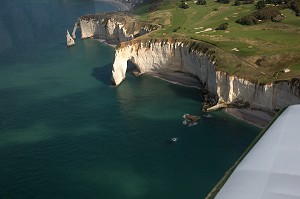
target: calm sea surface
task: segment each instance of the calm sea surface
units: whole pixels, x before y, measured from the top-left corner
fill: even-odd
[[[115,49],[93,40],[76,40],[76,46],[68,49],[65,45],[65,34],[67,27],[70,31],[78,16],[88,13],[117,10],[112,5],[86,0],[2,0],[0,8],[0,199],[38,198],[64,198],[135,199],[201,199],[207,194],[225,172],[241,154],[258,133],[259,129],[240,121],[222,112],[212,113],[213,119],[203,118],[199,125],[188,128],[182,124],[182,114],[187,113],[202,115],[200,98],[197,90],[178,86],[146,76],[135,78],[129,75],[125,81],[117,88],[110,86],[111,70]],[[178,136],[178,143],[168,144],[167,139]]]

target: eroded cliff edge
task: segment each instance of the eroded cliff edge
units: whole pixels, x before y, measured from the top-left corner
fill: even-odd
[[[81,38],[95,38],[104,40],[110,44],[119,44],[116,49],[112,73],[112,80],[115,85],[120,84],[126,76],[127,62],[130,61],[136,65],[140,74],[156,71],[172,71],[181,72],[193,77],[203,85],[215,102],[228,104],[232,104],[236,102],[242,102],[249,103],[250,107],[266,111],[271,111],[283,108],[290,105],[300,103],[300,83],[299,79],[295,79],[288,81],[278,81],[267,84],[255,83],[247,75],[251,73],[251,76],[259,77],[263,78],[264,74],[258,69],[241,60],[237,57],[214,46],[200,41],[169,38],[170,39],[150,39],[145,35],[162,27],[148,22],[143,22],[136,19],[128,13],[119,12],[117,13],[106,13],[81,16],[75,24],[72,35],[74,39],[77,28],[81,28]],[[233,75],[227,71],[228,65],[232,65],[233,69],[240,72]],[[241,71],[242,68],[249,71]]]
[[[247,80],[224,72],[218,69],[218,63],[222,61],[216,58],[216,48],[200,42],[192,41],[171,39],[159,40],[136,40],[122,43],[116,48],[115,57],[112,74],[112,80],[115,85],[120,84],[126,76],[127,62],[130,61],[136,65],[141,74],[152,71],[163,70],[179,71],[196,77],[215,98],[217,102],[222,103],[231,104],[237,101],[241,101],[248,102],[252,108],[258,109],[266,111],[271,111],[283,108],[290,105],[300,103],[300,82],[297,78],[290,81],[279,81],[263,85],[257,83],[253,83]]]
[[[122,42],[131,40],[135,38],[160,28],[160,26],[148,22],[140,21],[134,18],[131,14],[122,12],[118,12],[114,13],[102,13],[86,15],[79,17],[78,21],[75,23],[74,28],[72,33],[72,37],[76,39],[76,31],[79,27],[81,31],[81,39],[88,38],[92,38],[104,40],[108,43],[116,45]]]

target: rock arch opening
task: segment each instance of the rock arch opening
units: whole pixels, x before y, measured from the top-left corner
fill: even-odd
[[[138,76],[142,73],[141,72],[139,68],[134,62],[133,58],[129,59],[127,61],[127,66],[126,73],[130,73],[134,75],[134,76]]]

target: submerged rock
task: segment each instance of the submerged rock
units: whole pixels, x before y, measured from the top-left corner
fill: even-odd
[[[198,124],[198,122],[200,119],[200,117],[195,115],[185,114],[183,116],[184,119],[183,124],[189,127],[193,126]]]

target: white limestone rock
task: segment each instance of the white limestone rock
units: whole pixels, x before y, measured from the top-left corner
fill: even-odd
[[[128,41],[157,29],[161,27],[150,23],[143,22],[139,22],[141,21],[135,19],[131,16],[125,13],[113,13],[109,14],[105,13],[100,13],[102,14],[88,15],[79,17],[78,22],[75,23],[74,29],[72,34],[75,36],[76,29],[80,27],[81,31],[81,39],[88,38],[95,38],[103,40],[110,44],[118,44],[121,42]]]
[[[76,37],[76,30],[80,27],[80,23],[77,21],[76,23],[75,21],[74,27],[72,33],[72,37],[75,41]]]
[[[68,47],[71,46],[75,45],[75,41],[74,40],[71,36],[68,30],[67,31],[66,35],[67,45]]]
[[[206,87],[208,91],[218,97],[219,102],[231,103],[237,100],[242,100],[250,103],[251,107],[269,111],[286,107],[287,106],[300,103],[300,82],[286,82],[288,81],[277,82],[265,85],[255,84],[244,79],[229,75],[221,71],[216,71],[215,65],[215,61],[213,61],[205,53],[194,50],[191,50],[181,42],[157,42],[152,42],[141,43],[128,42],[131,44],[123,45],[116,49],[112,73],[112,80],[115,85],[119,85],[126,76],[127,62],[129,60],[135,64],[141,73],[150,72],[154,70],[167,70],[180,71],[197,76]]]

